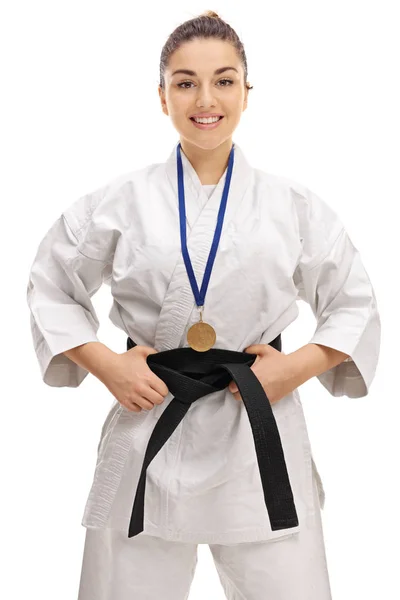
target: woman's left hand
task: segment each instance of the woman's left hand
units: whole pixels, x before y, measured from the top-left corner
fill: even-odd
[[[293,376],[292,367],[287,355],[277,350],[268,344],[257,344],[249,346],[244,351],[248,353],[257,354],[256,360],[250,368],[258,378],[271,404],[274,404],[293,390]],[[242,399],[236,383],[232,380],[228,387],[237,401]]]

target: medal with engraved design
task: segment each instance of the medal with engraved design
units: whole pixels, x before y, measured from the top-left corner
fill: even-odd
[[[212,348],[216,341],[216,333],[213,327],[209,324],[203,321],[202,316],[204,305],[204,301],[208,285],[220,238],[228,196],[234,161],[234,143],[232,146],[229,156],[223,193],[219,209],[217,223],[211,248],[207,262],[201,290],[199,291],[187,247],[186,238],[186,223],[184,181],[182,160],[180,152],[181,146],[179,141],[176,152],[177,156],[177,168],[180,224],[181,247],[184,260],[189,279],[196,302],[200,310],[200,320],[189,328],[187,335],[187,340],[189,345],[192,349],[200,352],[204,352]]]
[[[202,352],[206,351],[213,347],[215,343],[216,339],[216,333],[213,327],[207,323],[203,321],[202,316],[202,307],[200,310],[200,320],[189,328],[187,335],[187,340],[191,348],[197,351]]]

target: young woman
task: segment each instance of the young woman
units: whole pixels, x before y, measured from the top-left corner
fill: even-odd
[[[376,371],[380,342],[380,322],[374,291],[358,253],[336,213],[312,191],[297,182],[252,168],[232,136],[248,103],[247,63],[243,46],[233,28],[210,11],[179,26],[168,39],[161,54],[159,95],[163,112],[170,117],[180,137],[166,161],[118,177],[105,186],[79,198],[61,214],[41,242],[31,270],[28,294],[34,343],[44,382],[52,386],[79,386],[89,372],[101,380],[116,400],[102,428],[95,473],[82,522],[87,529],[78,600],[187,599],[196,567],[198,543],[209,544],[227,599],[327,600],[331,598],[320,511],[324,503],[323,486],[312,455],[298,387],[314,375],[333,396],[365,397]],[[111,286],[113,301],[110,320],[128,336],[127,352],[115,353],[97,339],[99,323],[90,299],[104,282]],[[316,317],[316,331],[309,342],[294,353],[282,353],[281,332],[298,317],[298,299],[308,302]]]

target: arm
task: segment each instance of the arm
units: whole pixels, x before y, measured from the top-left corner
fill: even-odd
[[[113,351],[104,344],[100,342],[88,342],[63,352],[66,357],[78,365],[83,369],[89,372],[95,376],[101,381],[103,381],[103,373],[106,372],[110,365],[118,354]]]
[[[112,261],[113,245],[108,240],[107,232],[97,232],[91,217],[94,205],[98,204],[102,197],[101,191],[86,195],[77,201],[55,221],[40,243],[30,271],[27,289],[27,301],[31,312],[30,321],[33,342],[43,380],[47,385],[59,387],[63,386],[78,387],[89,372],[85,365],[91,348],[103,346],[101,360],[105,358],[104,345],[100,344],[97,335],[99,323],[91,298],[103,284],[105,271]],[[86,349],[76,351],[73,355],[79,358],[79,362],[72,361],[64,352],[83,345],[88,345]],[[87,364],[92,370],[96,369],[93,358]],[[90,234],[90,244],[87,240],[88,230]],[[97,246],[102,250],[96,252]],[[83,244],[85,253],[81,251]],[[89,254],[93,247],[93,254]]]
[[[314,376],[318,376],[328,370],[333,368],[347,359],[349,355],[329,347],[319,344],[309,343],[297,350],[286,355],[286,359],[290,364],[290,370],[293,376],[292,383],[293,390],[298,387]]]
[[[293,277],[300,299],[309,304],[316,319],[316,329],[307,344],[289,356],[297,379],[303,382],[315,375],[332,396],[347,396],[353,398],[366,396],[376,371],[380,347],[381,327],[375,292],[359,253],[337,214],[315,194],[306,189],[304,194],[295,193],[296,203],[299,216],[299,231],[302,242],[302,251]]]

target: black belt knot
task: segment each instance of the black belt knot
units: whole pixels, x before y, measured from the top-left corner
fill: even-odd
[[[270,402],[261,384],[254,373],[250,368],[256,359],[256,354],[213,348],[205,352],[198,352],[189,347],[172,349],[148,355],[147,362],[150,369],[163,380],[174,397],[159,418],[153,430],[148,442],[133,505],[129,527],[128,538],[143,532],[146,471],[148,466],[185,416],[191,404],[206,395],[226,388],[232,379],[235,381],[247,411],[252,430],[264,497],[272,530],[276,530],[295,527],[299,524],[278,429]],[[281,333],[269,344],[281,352]],[[129,336],[127,342],[127,351],[137,345]]]

